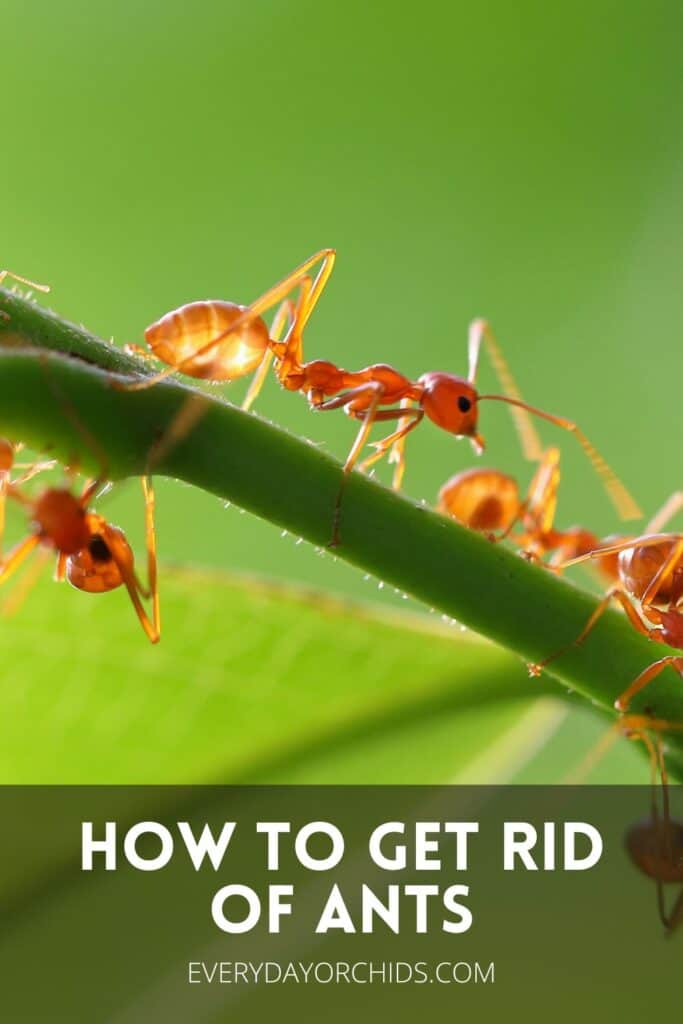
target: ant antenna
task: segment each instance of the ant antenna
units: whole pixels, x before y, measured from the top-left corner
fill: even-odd
[[[525,456],[534,461],[541,459],[541,448],[538,436],[529,418],[528,413],[544,419],[575,435],[604,486],[620,517],[625,520],[641,518],[642,512],[628,490],[596,448],[574,422],[545,412],[523,401],[500,348],[486,320],[475,320],[470,328],[469,345],[469,383],[474,384],[478,367],[479,355],[482,339],[486,345],[491,361],[504,393],[500,395],[478,395],[478,401],[491,400],[504,402],[517,410],[517,417],[513,414]]]
[[[50,286],[39,284],[29,280],[9,270],[0,270],[0,284],[1,286],[6,277],[10,276],[15,281],[25,285],[30,288],[46,293],[50,291]]]
[[[542,447],[539,436],[527,411],[521,395],[500,347],[487,321],[482,318],[473,321],[469,328],[468,347],[469,364],[468,383],[475,385],[479,362],[482,340],[485,345],[494,371],[504,393],[511,401],[511,414],[518,433],[525,458],[531,461],[539,461],[542,456]]]

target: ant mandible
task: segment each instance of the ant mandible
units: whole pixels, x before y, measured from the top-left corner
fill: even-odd
[[[428,372],[413,381],[388,364],[375,364],[353,373],[325,360],[303,361],[303,332],[332,271],[337,253],[331,248],[316,253],[249,306],[214,300],[190,303],[168,313],[144,331],[151,353],[169,365],[166,370],[143,380],[115,385],[124,390],[143,390],[179,371],[200,378],[216,381],[233,380],[257,370],[243,407],[249,409],[259,392],[271,361],[275,359],[277,379],[285,389],[304,393],[312,410],[327,411],[341,408],[362,425],[344,463],[345,476],[354,468],[375,422],[398,420],[397,429],[374,445],[376,451],[362,462],[359,469],[366,470],[387,453],[394,466],[393,487],[400,488],[405,468],[404,440],[426,415],[437,426],[455,436],[469,438],[477,454],[484,449],[484,441],[477,429],[479,402],[493,400],[510,404],[526,457],[540,459],[540,451],[530,437],[522,413],[532,413],[576,435],[623,518],[637,518],[641,513],[633,499],[575,422],[543,412],[523,401],[486,320],[474,320],[469,331],[469,370],[467,378],[444,372]],[[486,346],[504,394],[480,394],[475,387],[482,345]],[[296,303],[289,299],[290,322],[283,341],[277,331],[269,332],[262,315],[299,288]],[[279,310],[275,320],[282,327],[286,311]],[[314,279],[310,272],[318,262],[320,267]],[[128,348],[149,355],[135,345]]]
[[[598,548],[601,542],[594,533],[578,525],[562,531],[554,527],[560,476],[560,452],[555,446],[544,451],[525,498],[521,497],[519,486],[514,478],[496,469],[471,468],[454,475],[439,490],[437,510],[467,527],[485,533],[491,541],[497,542],[508,538],[529,560],[538,560],[548,554],[553,554],[547,564],[549,568],[557,571],[566,561]],[[617,581],[617,556],[608,556],[598,562],[597,569],[611,584]],[[513,529],[518,523],[521,528],[520,534],[514,534]]]
[[[7,581],[40,544],[52,550],[57,554],[56,579],[66,579],[74,587],[89,593],[101,593],[125,586],[142,627],[151,642],[156,644],[160,637],[160,622],[154,513],[154,492],[150,477],[142,477],[144,499],[148,563],[148,589],[143,587],[136,574],[133,553],[123,532],[88,507],[104,481],[100,479],[88,482],[79,496],[75,496],[69,487],[48,487],[37,498],[29,497],[14,482],[8,485],[8,496],[22,504],[28,512],[33,528],[26,538],[17,544],[0,566],[0,584]],[[151,621],[142,603],[143,598],[151,599],[152,615]]]
[[[683,534],[658,532],[683,506],[683,491],[674,493],[652,520],[642,535],[606,545],[565,562],[563,567],[590,559],[618,555],[618,585],[608,591],[591,616],[583,630],[571,646],[582,644],[612,601],[617,600],[636,630],[654,641],[683,651]],[[615,701],[615,709],[626,712],[633,698],[668,667],[673,667],[683,678],[683,654],[665,656],[644,669]],[[532,675],[538,675],[542,669],[569,649],[564,648],[537,664],[528,667]]]

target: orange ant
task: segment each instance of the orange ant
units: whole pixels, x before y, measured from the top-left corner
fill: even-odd
[[[553,447],[546,450],[534,475],[525,498],[521,497],[518,483],[514,478],[498,470],[473,468],[462,471],[449,479],[439,491],[437,510],[467,527],[487,534],[490,540],[496,542],[508,538],[532,561],[552,553],[548,566],[555,571],[568,560],[599,548],[600,542],[596,534],[578,526],[559,531],[554,525],[560,476],[560,450]],[[598,569],[611,583],[617,580],[617,558],[608,556],[598,562]],[[523,531],[516,535],[511,532],[519,522]]]
[[[0,288],[3,284],[3,283],[7,277],[11,277],[12,279],[33,289],[46,293],[50,291],[49,286],[35,283],[9,270],[5,269],[0,271]],[[0,317],[7,320],[9,319],[9,315],[5,311],[0,311]]]
[[[303,392],[313,410],[328,411],[341,408],[361,425],[344,465],[345,477],[353,470],[375,422],[397,420],[397,429],[373,445],[376,451],[362,462],[359,469],[366,470],[387,453],[394,466],[393,487],[400,488],[405,468],[404,440],[426,415],[437,426],[455,436],[469,438],[477,454],[484,449],[484,441],[477,429],[479,402],[491,400],[510,404],[525,453],[529,459],[541,458],[527,428],[523,413],[532,413],[576,435],[624,519],[641,515],[632,497],[575,423],[528,405],[522,399],[486,320],[475,320],[469,330],[469,370],[467,378],[444,372],[428,372],[413,381],[388,364],[375,364],[353,373],[324,360],[303,361],[303,332],[332,271],[337,253],[332,248],[317,252],[249,306],[213,300],[190,303],[168,313],[144,332],[151,353],[167,364],[167,369],[149,378],[117,386],[125,390],[143,390],[180,371],[195,377],[217,381],[232,380],[257,370],[243,406],[249,408],[261,390],[270,362],[275,359],[277,379],[286,390]],[[480,394],[475,386],[482,344],[486,346],[504,394]],[[270,333],[262,317],[274,304],[285,302],[276,315],[278,329]],[[284,340],[278,338],[288,316],[290,321]],[[287,298],[295,288],[299,289],[296,303]],[[319,261],[320,267],[314,280],[310,272]],[[339,507],[338,499],[335,517],[335,537]],[[147,353],[131,345],[132,351]]]
[[[618,557],[618,584],[609,590],[591,616],[572,646],[582,644],[613,599],[620,604],[634,628],[652,640],[683,651],[683,534],[658,532],[683,506],[683,492],[675,492],[649,524],[643,535],[606,545],[565,562],[563,567],[590,559],[613,555]],[[634,696],[641,691],[667,667],[673,667],[683,678],[683,655],[667,655],[643,670],[614,703],[617,710],[627,711]],[[530,668],[531,675],[536,675],[548,664],[568,649],[564,648]]]
[[[72,586],[89,593],[101,593],[125,586],[144,631],[152,643],[159,642],[160,624],[154,515],[154,493],[150,477],[143,477],[142,482],[145,499],[149,589],[144,588],[136,575],[133,553],[122,531],[88,508],[90,502],[103,483],[101,479],[88,482],[78,498],[69,488],[48,487],[36,499],[26,496],[17,483],[9,483],[7,490],[8,496],[22,504],[30,516],[32,528],[27,537],[17,544],[0,566],[0,584],[6,582],[40,544],[57,553],[56,580],[67,579]],[[152,599],[152,620],[148,616],[142,603],[142,598]]]

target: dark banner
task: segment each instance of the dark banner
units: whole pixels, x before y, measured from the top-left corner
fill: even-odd
[[[0,865],[0,959],[2,1020],[128,1023],[191,1022],[381,1019],[412,1022],[419,1015],[457,1014],[470,1021],[598,1019],[608,1008],[610,1020],[666,1019],[680,1002],[683,931],[664,927],[681,895],[680,833],[652,809],[652,792],[646,788],[541,787],[53,788],[0,789],[3,834]],[[672,820],[683,818],[681,789],[670,789]],[[648,868],[667,863],[669,870],[660,891]]]

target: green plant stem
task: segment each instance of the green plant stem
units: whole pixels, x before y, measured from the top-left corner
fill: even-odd
[[[144,473],[151,449],[192,395],[203,404],[203,414],[190,432],[170,446],[153,471],[199,486],[319,546],[327,546],[342,475],[340,464],[314,447],[253,415],[173,381],[137,393],[116,390],[112,373],[146,372],[144,366],[83,331],[15,295],[0,292],[0,306],[11,318],[0,322],[0,429],[10,437],[116,479]],[[596,606],[596,598],[536,565],[355,472],[344,492],[338,556],[535,663],[571,642]],[[615,698],[643,668],[669,651],[639,636],[622,614],[609,610],[580,648],[573,647],[552,665],[552,675],[604,707],[611,708]],[[683,682],[669,669],[635,701],[633,707],[676,722],[683,722]],[[671,733],[668,741],[683,755],[683,734]],[[106,471],[86,434],[93,436],[106,458]]]

